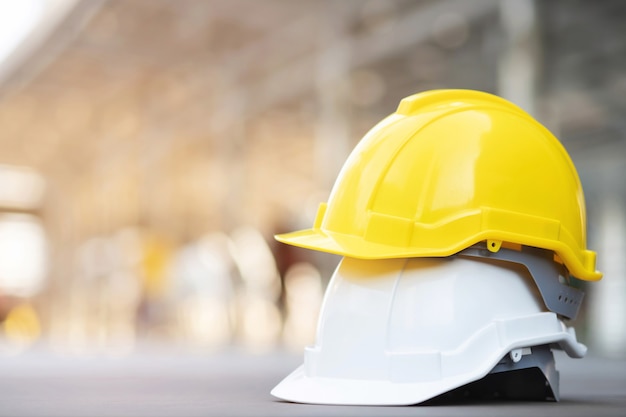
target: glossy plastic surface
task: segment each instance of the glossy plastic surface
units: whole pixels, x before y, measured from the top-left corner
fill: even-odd
[[[305,363],[274,388],[272,395],[289,401],[325,404],[399,405],[416,404],[473,381],[481,379],[493,369],[502,357],[515,349],[554,343],[558,344],[572,357],[583,357],[587,347],[577,342],[573,329],[567,328],[554,313],[547,312],[528,274],[489,263],[457,257],[372,260],[344,258],[335,272],[328,287],[320,316],[316,344],[305,351]]]
[[[363,259],[449,256],[477,242],[489,239],[516,243],[555,251],[575,277],[586,280],[600,280],[601,275],[595,268],[595,252],[586,249],[586,218],[583,191],[575,168],[564,148],[552,134],[524,111],[507,101],[487,93],[465,90],[437,90],[406,97],[400,104],[396,112],[379,123],[365,136],[350,155],[337,179],[327,204],[321,204],[314,228],[277,236],[279,241],[297,246]]]

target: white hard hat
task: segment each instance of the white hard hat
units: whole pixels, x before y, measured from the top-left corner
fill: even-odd
[[[366,260],[343,257],[329,284],[321,310],[315,345],[305,349],[304,363],[274,388],[271,394],[287,401],[321,404],[398,405],[418,404],[483,378],[491,373],[511,369],[524,357],[533,357],[535,352],[548,352],[553,362],[549,347],[559,347],[573,357],[583,357],[587,348],[577,341],[573,328],[568,328],[553,309],[545,306],[558,302],[572,305],[572,299],[546,291],[533,273],[533,265],[540,264],[535,255],[517,251],[507,250],[524,259],[491,259],[470,247],[467,254],[441,258],[419,258]],[[551,363],[543,367],[538,365],[558,400],[558,375]],[[558,275],[547,279],[558,287]],[[507,248],[499,251],[506,258]],[[548,263],[558,264],[549,258]]]

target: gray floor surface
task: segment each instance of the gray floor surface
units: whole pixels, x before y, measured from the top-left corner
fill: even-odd
[[[576,360],[557,354],[557,367],[561,373],[561,399],[560,403],[540,402],[489,402],[455,405],[397,407],[364,407],[305,405],[282,402],[269,395],[270,389],[301,362],[301,356],[281,353],[254,355],[233,351],[212,355],[186,354],[170,350],[146,349],[122,358],[92,357],[65,357],[44,351],[34,351],[19,355],[0,357],[0,416],[61,416],[65,417],[82,416],[312,416],[530,416],[626,416],[626,362],[592,357]]]

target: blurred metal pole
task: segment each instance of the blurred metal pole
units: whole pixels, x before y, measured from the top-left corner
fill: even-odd
[[[624,193],[611,193],[615,188],[605,186],[618,178],[624,178],[626,170],[620,163],[610,163],[606,161],[594,184],[600,198],[596,199],[595,206],[599,212],[595,217],[598,222],[590,239],[598,253],[598,267],[604,274],[604,278],[600,281],[589,284],[589,324],[590,344],[601,355],[621,358],[626,357],[626,259],[624,255],[626,251],[626,215],[624,210],[626,206]]]
[[[321,186],[330,188],[349,151],[349,138],[350,134],[348,101],[350,93],[350,87],[349,78],[351,51],[349,39],[347,32],[349,8],[343,7],[339,10],[326,11],[325,15],[332,19],[319,19],[327,24],[320,33],[320,50],[317,64],[316,81],[316,91],[319,107],[318,119],[316,124],[315,153],[314,159],[316,176]],[[324,3],[326,7],[338,6],[340,3]]]
[[[498,75],[498,94],[518,105],[535,117],[537,78],[539,67],[539,55],[538,28],[534,0],[501,0],[500,5],[500,20],[504,35],[504,44],[499,62]]]
[[[223,196],[222,211],[221,215],[223,230],[230,230],[238,224],[246,224],[250,220],[243,217],[245,211],[243,207],[247,190],[246,180],[248,173],[248,161],[246,154],[247,137],[249,130],[249,119],[246,115],[248,102],[245,90],[235,88],[226,99],[226,107],[231,109],[231,121],[225,137],[218,139],[217,143],[221,145],[218,152],[221,156],[223,165],[223,173],[226,177],[227,184],[222,188]]]

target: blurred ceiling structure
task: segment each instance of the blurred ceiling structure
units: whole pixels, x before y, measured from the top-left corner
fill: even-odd
[[[0,163],[29,166],[43,173],[51,184],[47,200],[59,211],[72,207],[92,218],[84,231],[89,234],[127,223],[171,223],[171,218],[189,218],[191,223],[228,228],[245,218],[257,224],[267,224],[269,214],[242,209],[246,207],[276,207],[266,199],[302,201],[318,191],[325,191],[355,139],[342,136],[342,118],[348,118],[346,76],[358,68],[375,66],[434,36],[431,22],[454,7],[455,13],[470,21],[497,12],[497,1],[481,0],[470,4],[454,2],[349,2],[217,1],[112,0],[65,2],[62,17],[59,11],[44,36],[4,74],[0,112]],[[445,43],[446,32],[465,31],[466,22],[442,19],[438,32]],[[316,125],[329,126],[326,131],[335,131],[322,147],[314,142]],[[409,71],[403,79],[393,79],[397,91],[412,83]],[[402,93],[388,96],[385,113],[393,109]],[[375,84],[380,78],[364,72],[364,84]],[[128,207],[106,208],[111,200]],[[315,181],[321,171],[329,171],[321,183]],[[371,118],[365,120],[359,134],[373,123]],[[314,101],[320,101],[324,110],[318,111]]]

